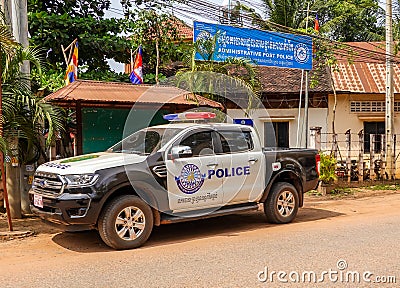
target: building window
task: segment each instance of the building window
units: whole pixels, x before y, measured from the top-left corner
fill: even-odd
[[[288,148],[289,146],[289,122],[265,122],[264,125],[264,142],[266,147],[277,147]]]
[[[381,141],[382,137],[380,136],[385,133],[385,122],[364,122],[364,149],[365,153],[369,153],[372,145],[372,143],[370,143],[370,137],[371,133],[376,135],[375,139],[375,143],[373,143],[374,151],[375,153],[379,153],[383,147],[382,148]]]
[[[352,113],[373,112],[385,112],[385,101],[351,101],[350,104],[350,110]],[[400,112],[400,101],[396,101],[394,104],[394,111],[396,112]]]

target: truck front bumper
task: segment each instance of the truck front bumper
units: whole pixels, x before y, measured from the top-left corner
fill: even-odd
[[[31,189],[29,192],[30,205],[32,212],[40,217],[47,222],[59,225],[66,230],[73,231],[87,230],[95,228],[97,220],[95,210],[93,206],[92,198],[87,194],[76,194],[62,193],[59,195],[48,195]],[[34,204],[34,198],[36,193],[40,198],[41,196],[42,205]]]

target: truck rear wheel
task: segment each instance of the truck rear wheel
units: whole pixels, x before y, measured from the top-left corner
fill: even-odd
[[[98,224],[99,233],[103,241],[109,246],[115,249],[129,249],[136,248],[144,244],[151,234],[153,227],[153,216],[151,208],[142,200],[138,197],[133,195],[125,195],[112,200],[101,213]]]
[[[299,203],[299,198],[298,193],[295,187],[289,183],[281,182],[274,184],[269,194],[267,199],[264,204],[264,212],[267,218],[268,222],[273,223],[283,224],[291,222],[296,216],[298,211]]]

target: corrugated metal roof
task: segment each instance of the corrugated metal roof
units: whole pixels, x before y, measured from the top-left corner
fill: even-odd
[[[152,103],[194,105],[208,106],[218,108],[223,108],[222,104],[208,99],[198,95],[194,95],[187,91],[176,87],[166,86],[144,85],[134,85],[129,83],[109,82],[86,80],[78,80],[45,97],[45,101],[66,102],[84,101],[93,102],[106,102],[145,103]]]
[[[382,42],[348,42],[343,44],[348,45],[350,50],[353,49],[352,55],[347,59],[341,55],[338,61],[338,69],[332,69],[332,77],[337,91],[340,92],[367,93],[385,93],[386,81],[385,50],[385,44]],[[393,64],[394,76],[394,89],[395,93],[400,93],[400,66],[397,64]],[[395,62],[400,63],[400,58],[399,57],[395,57]]]
[[[384,63],[361,63],[357,62],[350,64],[346,62],[338,62],[338,71],[332,71],[332,76],[337,92],[371,93],[385,93],[386,81],[386,68]],[[394,93],[400,93],[400,70],[399,65],[395,64],[393,65],[394,75]]]

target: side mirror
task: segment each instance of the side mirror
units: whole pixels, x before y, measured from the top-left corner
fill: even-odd
[[[192,157],[193,155],[193,153],[191,147],[187,146],[174,146],[171,148],[171,152],[170,155],[171,159],[181,158]]]

